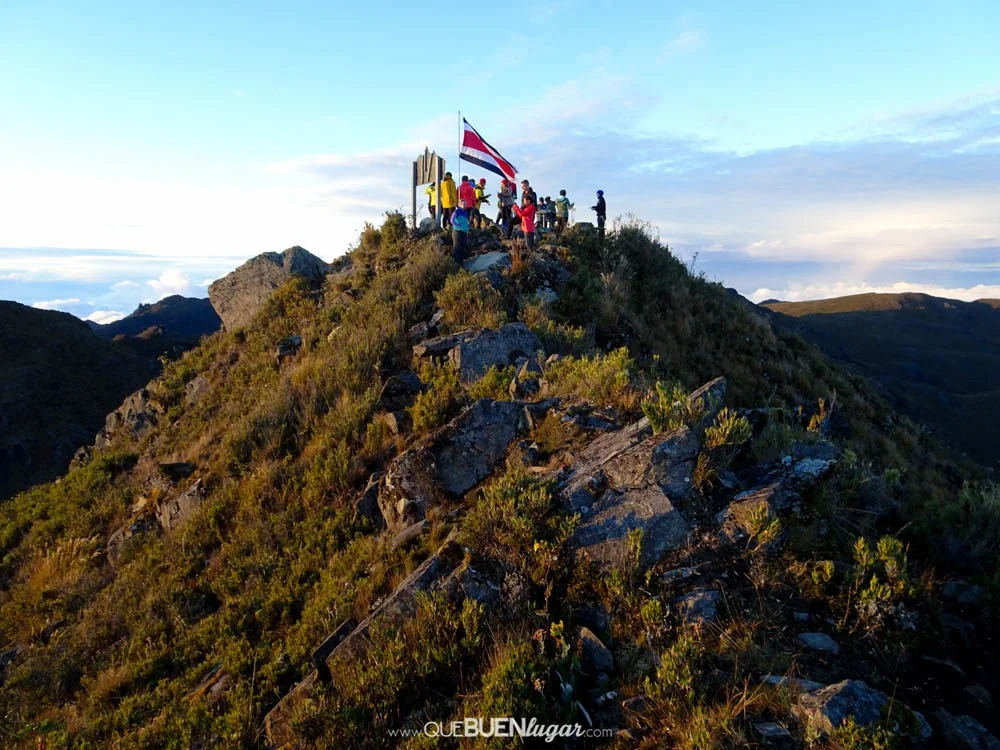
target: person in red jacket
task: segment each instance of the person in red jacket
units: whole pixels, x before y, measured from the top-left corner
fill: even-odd
[[[474,208],[476,204],[475,185],[473,181],[469,180],[468,176],[463,176],[458,191],[458,197],[460,201],[465,201],[467,208]]]
[[[535,246],[535,223],[536,207],[533,196],[534,195],[530,195],[523,206],[514,205],[513,210],[517,217],[521,218],[522,229],[527,247],[529,251],[533,251]]]

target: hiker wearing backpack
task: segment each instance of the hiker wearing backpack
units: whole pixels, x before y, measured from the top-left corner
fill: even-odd
[[[535,226],[536,206],[534,200],[533,193],[526,196],[522,193],[523,206],[514,205],[513,210],[516,216],[521,219],[521,226],[527,248],[531,252],[535,247]]]
[[[566,194],[566,190],[562,189],[559,193],[559,197],[555,200],[556,224],[555,228],[557,236],[561,234],[565,229],[568,222],[570,209],[574,208],[574,204],[570,202]]]
[[[458,203],[458,197],[455,183],[450,172],[446,172],[440,187],[440,196],[442,211],[443,226],[446,230],[451,227],[451,217]]]

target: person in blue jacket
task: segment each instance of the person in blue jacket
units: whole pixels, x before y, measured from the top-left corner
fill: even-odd
[[[470,226],[470,208],[466,200],[460,198],[458,205],[451,217],[453,246],[452,252],[452,256],[455,261],[460,264],[464,261],[467,255],[467,250],[468,234]]]

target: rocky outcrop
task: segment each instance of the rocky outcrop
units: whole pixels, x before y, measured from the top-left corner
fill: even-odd
[[[119,408],[107,415],[104,428],[95,437],[94,448],[102,449],[118,438],[124,437],[132,441],[137,441],[155,427],[162,412],[160,405],[153,401],[149,391],[143,388],[127,397]]]
[[[170,497],[159,504],[157,508],[157,517],[161,526],[165,532],[169,532],[186,522],[193,514],[204,500],[204,490],[200,478],[183,491]]]
[[[428,339],[413,347],[414,354],[418,357],[431,357],[447,355],[450,361],[457,369],[462,380],[467,383],[479,379],[493,366],[502,368],[535,356],[542,348],[537,336],[523,323],[510,323],[497,330],[479,330],[473,329],[445,336]]]
[[[684,543],[690,531],[688,523],[674,505],[674,501],[691,496],[692,477],[700,447],[697,431],[712,421],[721,408],[726,386],[725,379],[713,380],[690,395],[691,402],[698,405],[699,417],[693,428],[686,427],[654,435],[649,421],[645,418],[623,429],[601,435],[580,452],[570,469],[560,480],[560,497],[570,508],[582,516],[574,538],[579,549],[603,568],[615,567],[625,559],[630,531],[642,530],[641,565],[652,566],[666,551]]]
[[[858,680],[845,680],[799,696],[796,711],[807,726],[807,730],[823,735],[828,734],[851,716],[858,726],[870,726],[880,721],[890,701],[889,696],[868,686],[865,682]],[[898,732],[920,739],[925,739],[931,735],[930,726],[921,714],[910,709],[897,701],[892,704],[892,716],[898,724]]]
[[[269,252],[256,256],[229,274],[211,284],[208,291],[211,303],[228,331],[248,325],[270,296],[292,276],[301,276],[313,280],[323,280],[330,266],[298,245],[281,253]]]
[[[463,263],[464,270],[473,273],[485,273],[492,270],[498,271],[511,266],[511,259],[509,253],[502,251],[493,251],[474,256]]]
[[[718,606],[722,599],[721,593],[717,591],[708,589],[698,589],[675,600],[675,606],[678,616],[683,622],[694,625],[704,625],[715,621],[717,617]]]
[[[399,456],[390,464],[381,483],[378,500],[382,515],[390,529],[397,531],[424,518],[428,509],[448,496],[459,497],[486,478],[505,457],[509,445],[526,426],[523,406],[514,402],[502,402],[484,399],[474,404],[445,426]]]

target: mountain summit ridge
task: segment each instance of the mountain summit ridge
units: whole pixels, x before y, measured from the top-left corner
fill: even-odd
[[[15,744],[127,744],[248,747],[393,746],[402,730],[478,716],[533,718],[541,725],[594,727],[614,745],[741,747],[781,733],[792,747],[861,747],[922,740],[962,728],[988,736],[996,721],[976,699],[998,686],[974,666],[994,659],[992,594],[981,584],[996,564],[1000,528],[988,513],[996,491],[971,467],[947,461],[930,439],[853,375],[719,285],[697,278],[638,223],[605,234],[577,226],[532,252],[487,230],[471,232],[469,271],[453,261],[446,234],[409,232],[401,216],[389,215],[382,227],[369,227],[335,273],[290,274],[266,295],[247,322],[210,335],[120,408],[100,448],[57,483],[34,487],[0,508],[0,709]]]

